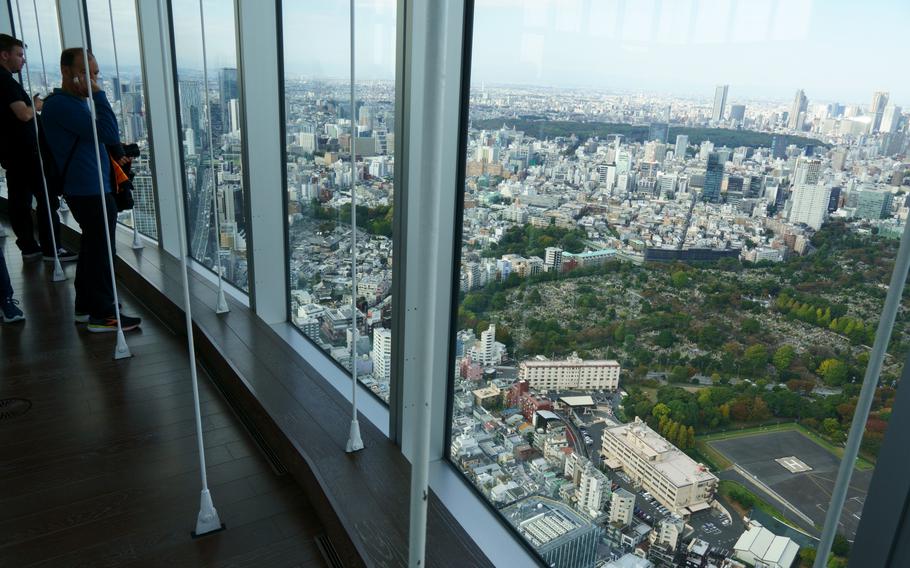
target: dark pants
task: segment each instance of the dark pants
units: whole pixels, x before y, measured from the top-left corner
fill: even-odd
[[[112,194],[105,194],[107,210],[107,225],[111,240],[110,250],[107,246],[105,231],[105,223],[100,196],[66,196],[66,200],[74,217],[80,226],[82,232],[75,281],[75,310],[79,313],[87,313],[94,318],[105,318],[115,315],[113,291],[109,260],[115,253],[116,205]]]
[[[51,220],[49,221],[47,206],[39,161],[36,156],[22,158],[11,162],[6,169],[6,177],[8,189],[8,207],[11,225],[17,239],[16,244],[22,252],[32,252],[40,248],[44,255],[53,256],[54,252],[51,231],[52,226],[57,245],[60,246],[60,225],[57,210],[59,206],[59,200],[56,195],[50,194],[51,210]],[[33,195],[37,201],[36,213],[40,243],[35,241],[32,217],[32,199]]]
[[[0,246],[0,302],[13,297],[13,291],[8,270],[6,264],[2,246]]]

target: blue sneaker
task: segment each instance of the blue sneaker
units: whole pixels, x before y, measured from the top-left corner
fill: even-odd
[[[0,310],[2,310],[2,323],[11,323],[24,320],[25,318],[24,314],[20,308],[18,307],[19,301],[11,298],[8,298],[0,303]]]

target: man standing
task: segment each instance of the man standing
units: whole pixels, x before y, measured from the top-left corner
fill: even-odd
[[[39,157],[39,150],[35,132],[35,111],[27,94],[12,75],[20,72],[25,62],[23,42],[6,34],[0,34],[0,128],[3,134],[0,143],[0,164],[6,170],[9,212],[12,228],[17,238],[16,242],[25,260],[43,256],[45,260],[53,261],[55,257],[53,243],[58,243],[57,257],[61,261],[73,261],[78,255],[59,246],[60,240],[60,229],[57,211],[59,201],[56,195],[49,195],[52,209],[48,212]],[[40,245],[35,239],[31,206],[33,196],[39,205],[36,213]],[[53,229],[54,239],[50,238]]]
[[[111,162],[106,146],[120,143],[116,118],[105,93],[97,83],[98,65],[94,57],[89,55],[90,81],[87,81],[86,67],[81,47],[63,50],[61,57],[62,88],[56,90],[44,103],[42,117],[46,139],[54,160],[62,176],[63,192],[72,213],[82,231],[80,252],[75,281],[75,314],[77,322],[88,322],[88,331],[97,332],[117,331],[117,322],[108,254],[115,255],[116,218],[117,208],[111,189]],[[139,328],[140,319],[121,314],[120,323],[123,331]],[[94,103],[97,117],[93,129],[92,116],[87,99],[90,95]],[[99,188],[98,157],[99,153],[103,182]],[[93,130],[97,130],[99,145],[95,146]],[[107,245],[105,224],[110,238],[110,249]],[[102,198],[106,204],[107,219],[103,213]]]

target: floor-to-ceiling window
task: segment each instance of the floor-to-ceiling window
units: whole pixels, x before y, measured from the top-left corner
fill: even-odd
[[[134,209],[122,212],[117,216],[120,222],[130,227],[136,226],[141,233],[154,239],[158,236],[155,198],[151,165],[151,152],[148,142],[148,131],[135,4],[132,0],[86,0],[92,49],[99,63],[102,84],[107,92],[118,120],[122,143],[126,146],[137,144],[139,155],[132,160]]]
[[[221,275],[227,281],[246,292],[249,285],[247,257],[248,219],[242,165],[242,116],[237,61],[234,4],[228,0],[202,0],[204,27],[201,20],[199,2],[194,0],[176,0],[170,4],[174,42],[185,179],[184,192],[189,254],[197,261]],[[206,54],[203,58],[203,40]]]
[[[353,107],[351,99],[350,6],[345,2],[282,2],[283,22],[286,132],[290,319],[303,333],[351,371],[356,366],[358,378],[382,399],[388,402],[391,360],[392,221],[394,197],[394,140],[396,3],[392,0],[355,2],[355,87]],[[352,255],[352,200],[356,201],[357,226],[356,245]],[[357,290],[352,290],[352,262],[356,260]]]
[[[701,540],[687,553],[718,557],[733,555],[747,516],[794,542],[804,563],[811,561],[837,474],[907,211],[907,116],[910,82],[888,71],[883,52],[907,53],[897,25],[880,21],[885,5],[858,13],[847,5],[812,2],[533,2],[481,0],[475,1],[461,237],[450,451],[451,461],[543,558],[557,566],[593,565],[632,551],[654,530],[648,549],[651,561],[674,567],[682,559],[684,541]],[[838,529],[834,563],[844,563],[856,530],[910,337],[899,316]],[[849,27],[851,42],[831,42],[831,29]]]

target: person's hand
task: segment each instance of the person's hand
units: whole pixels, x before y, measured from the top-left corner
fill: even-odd
[[[96,93],[101,91],[102,89],[95,78],[93,77],[91,80],[91,87],[92,93]]]
[[[41,112],[43,108],[43,101],[39,93],[35,93],[33,96],[33,107],[37,112]]]

